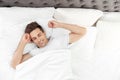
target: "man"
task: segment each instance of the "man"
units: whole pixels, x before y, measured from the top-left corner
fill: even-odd
[[[30,53],[23,54],[24,49],[27,43],[31,42],[31,41],[36,44],[39,49],[44,49],[45,51],[48,50],[63,48],[63,45],[67,43],[68,44],[70,44],[78,40],[85,35],[86,31],[86,28],[78,26],[78,25],[69,24],[65,23],[58,22],[58,21],[53,20],[48,22],[48,26],[51,28],[63,28],[69,30],[71,33],[68,34],[69,41],[68,39],[68,42],[65,38],[68,38],[66,37],[62,39],[60,40],[63,41],[62,44],[57,44],[57,45],[53,42],[55,41],[59,43],[59,39],[63,37],[58,37],[54,39],[47,39],[46,34],[40,25],[35,22],[33,22],[27,25],[26,29],[25,30],[25,34],[23,34],[23,35],[20,42],[19,43],[19,44],[13,56],[11,64],[13,68],[16,68],[17,65],[32,57],[34,54],[34,52],[30,54]],[[66,43],[63,42],[65,42],[64,39],[66,40]],[[45,47],[48,46],[50,47]],[[66,48],[65,46],[64,48]]]

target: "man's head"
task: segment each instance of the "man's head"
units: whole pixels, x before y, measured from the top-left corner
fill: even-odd
[[[44,31],[42,27],[36,22],[30,22],[32,23],[28,24],[25,30],[25,34],[26,33],[30,34],[31,39],[39,48],[40,46],[40,48],[45,46],[48,42],[48,40]]]

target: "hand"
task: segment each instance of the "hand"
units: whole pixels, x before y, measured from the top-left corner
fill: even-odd
[[[52,20],[48,22],[48,27],[52,28],[56,28],[60,27],[60,23],[54,20]]]
[[[28,33],[24,33],[26,34],[23,34],[21,41],[22,42],[26,44],[30,42],[31,40],[30,35]]]

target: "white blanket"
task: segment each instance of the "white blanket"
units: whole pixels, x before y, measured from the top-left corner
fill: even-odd
[[[16,67],[16,74],[14,80],[72,80],[72,75],[71,64],[70,57],[71,59],[71,54],[69,50],[61,49],[63,50],[53,50],[45,52],[41,54],[39,54],[28,60],[20,64]]]

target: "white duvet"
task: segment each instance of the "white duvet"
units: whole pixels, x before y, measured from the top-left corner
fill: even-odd
[[[47,51],[41,54],[39,54],[24,62],[20,64],[16,67],[16,72],[14,80],[72,80],[73,77],[72,76],[71,63],[70,63],[71,54],[69,50],[61,49],[63,50],[55,50]]]

